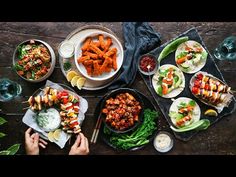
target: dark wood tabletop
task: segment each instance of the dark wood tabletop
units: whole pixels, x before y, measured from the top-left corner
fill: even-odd
[[[0,139],[0,150],[6,149],[15,143],[20,143],[21,147],[17,154],[25,154],[24,145],[24,133],[27,127],[22,121],[25,111],[21,109],[25,106],[21,102],[27,100],[32,93],[40,87],[44,86],[46,81],[39,83],[30,83],[20,78],[12,69],[12,58],[14,50],[18,44],[25,40],[33,38],[40,39],[52,46],[58,59],[58,54],[57,47],[61,41],[65,39],[68,34],[77,28],[89,24],[98,24],[106,27],[112,30],[121,40],[124,45],[123,39],[122,26],[121,22],[98,23],[76,22],[0,22],[0,78],[5,77],[17,82],[21,85],[23,90],[21,96],[9,102],[0,103],[0,107],[6,115],[3,115],[8,122],[0,127],[0,132],[7,133],[6,137]],[[189,141],[185,142],[175,139],[174,146],[172,150],[166,154],[173,155],[182,154],[186,155],[191,154],[195,155],[200,154],[236,154],[236,113],[224,118],[215,124],[211,126],[205,131],[200,132]],[[236,23],[228,22],[227,23],[221,22],[183,22],[179,23],[173,22],[150,22],[152,27],[162,35],[162,43],[164,43],[192,27],[196,27],[199,33],[211,54],[220,42],[225,38],[231,35],[236,35]],[[106,93],[106,90],[91,91],[74,89],[77,93],[85,98],[89,102],[89,107],[84,121],[82,126],[82,130],[86,137],[90,140],[96,123],[94,116],[94,112],[96,105],[101,97]],[[90,155],[124,155],[129,154],[134,155],[156,155],[160,154],[154,148],[152,142],[140,150],[130,152],[126,151],[120,152],[116,151],[104,143],[99,136],[98,141],[95,145],[90,145]],[[235,80],[236,72],[236,62],[215,61],[216,62],[226,81],[232,88],[236,89],[236,84]],[[68,141],[64,149],[60,149],[55,143],[50,143],[46,149],[41,149],[40,154],[68,154],[73,141]],[[56,67],[53,73],[48,79],[54,82],[70,85],[62,73],[57,59]],[[138,74],[132,87],[142,92],[155,104],[155,102],[139,74]],[[160,129],[164,129],[172,133],[162,114],[159,118],[161,123]]]

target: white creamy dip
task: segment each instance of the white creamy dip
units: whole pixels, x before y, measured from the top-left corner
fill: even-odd
[[[59,48],[59,52],[61,56],[65,58],[69,58],[73,56],[74,52],[74,44],[68,41],[64,41],[60,44]]]
[[[61,121],[60,115],[58,111],[57,110],[53,108],[50,108],[45,111],[44,110],[39,112],[39,114],[37,116],[37,122],[40,127],[44,130],[47,131],[47,132],[57,130],[55,129],[59,128]]]
[[[154,140],[154,147],[155,147],[157,151],[162,152],[166,152],[170,150],[173,146],[173,141],[169,135],[165,133],[159,133]]]

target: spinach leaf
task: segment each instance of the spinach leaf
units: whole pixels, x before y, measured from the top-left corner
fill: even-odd
[[[0,133],[0,138],[4,137],[5,135],[6,137],[6,134],[1,132]]]
[[[24,71],[24,68],[20,65],[17,63],[14,65],[14,69],[17,71]]]
[[[16,153],[19,149],[20,148],[20,144],[15,144],[13,145],[6,150],[11,152],[9,154],[9,155],[13,155],[16,154]]]
[[[0,125],[2,125],[7,122],[4,118],[0,117]]]

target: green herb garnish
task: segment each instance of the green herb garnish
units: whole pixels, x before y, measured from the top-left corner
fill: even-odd
[[[71,63],[69,62],[65,62],[63,65],[64,70],[67,71],[70,69],[71,69]]]

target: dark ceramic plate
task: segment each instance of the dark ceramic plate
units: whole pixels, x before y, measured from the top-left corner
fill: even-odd
[[[116,150],[121,151],[125,151],[122,149],[118,148],[110,143],[110,136],[104,133],[104,123],[102,123],[100,130],[100,135],[103,141],[108,145]],[[146,109],[149,108],[149,109],[157,111],[157,110],[151,101],[144,95],[138,91],[136,90],[137,93],[143,101],[144,107],[142,108]],[[104,97],[103,97],[96,106],[94,116],[95,114],[95,119],[97,119],[101,110],[101,103],[104,99]],[[159,117],[156,122],[157,128],[154,132],[149,138],[149,142],[148,144],[153,141],[154,138],[156,133],[157,133],[158,129],[159,121]],[[133,151],[138,150],[146,146],[147,144],[144,145],[135,147],[128,149],[129,151]],[[127,134],[131,133],[133,132],[130,132]],[[142,123],[141,121],[141,123],[140,126]],[[138,129],[138,126],[137,127]]]

